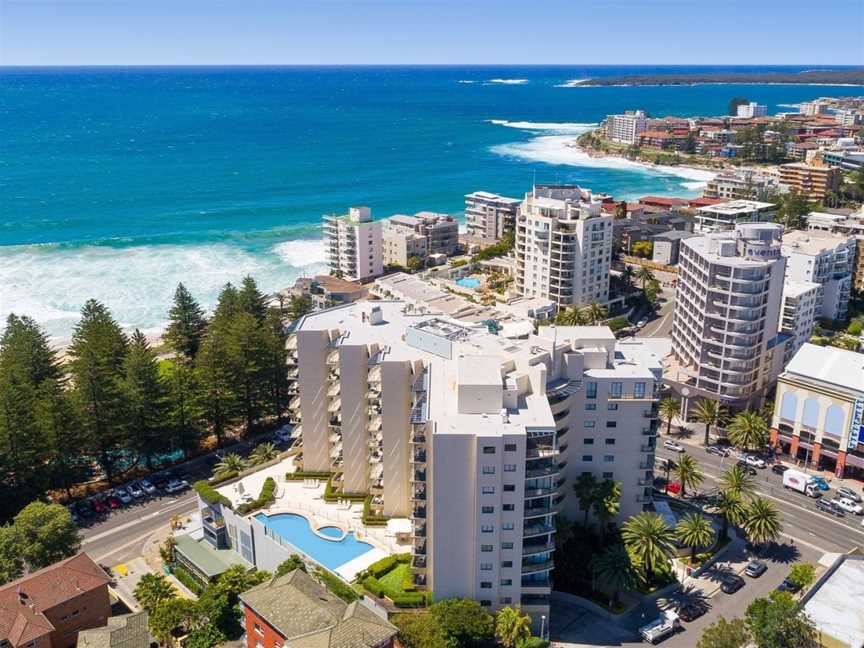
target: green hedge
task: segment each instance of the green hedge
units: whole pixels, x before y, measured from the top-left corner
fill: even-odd
[[[419,607],[427,605],[427,592],[406,592],[406,593],[395,596],[392,599],[393,604],[397,607]]]
[[[211,484],[204,480],[193,483],[193,488],[200,497],[207,503],[212,505],[219,504],[230,509],[232,508],[232,504],[230,500],[216,491]]]
[[[336,492],[332,484],[332,477],[326,482],[325,489],[323,496],[323,500],[327,502],[335,502],[341,500],[347,500],[353,502],[361,502],[367,499],[367,494],[348,494]]]
[[[208,482],[211,486],[215,486],[236,478],[239,476],[239,472],[235,470],[231,470],[220,474],[217,478],[215,474]]]
[[[382,599],[385,595],[385,589],[382,583],[374,576],[367,576],[362,582],[363,587],[377,597]]]
[[[607,326],[614,332],[630,326],[629,319],[628,321],[627,317],[622,315],[613,318],[607,321]]]
[[[371,514],[371,508],[372,496],[370,495],[365,498],[362,520],[366,526],[385,526],[389,520],[389,517]]]
[[[179,565],[175,565],[171,570],[172,573],[178,581],[197,596],[202,594],[204,589],[198,580],[193,577],[185,568]]]
[[[365,572],[374,577],[379,578],[393,569],[400,563],[408,563],[411,559],[411,553],[403,553],[399,554],[394,554],[381,559],[370,565]]]
[[[286,480],[296,480],[313,479],[326,480],[331,477],[331,472],[320,472],[299,471],[285,474]]]
[[[241,504],[237,507],[237,512],[241,514],[246,514],[264,507],[273,501],[276,487],[276,482],[272,477],[268,477],[263,484],[258,498],[250,502]]]
[[[358,593],[337,576],[322,568],[319,568],[315,571],[317,576],[330,591],[344,601],[348,603],[355,601],[359,598]]]

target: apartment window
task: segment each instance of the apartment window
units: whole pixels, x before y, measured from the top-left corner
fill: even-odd
[[[622,382],[612,382],[610,385],[610,398],[620,398],[622,394]]]
[[[511,568],[513,567],[513,563],[512,559],[507,561],[501,561],[501,568]]]
[[[607,406],[607,410],[610,411],[617,411],[618,409],[618,403],[608,403]]]
[[[495,474],[495,467],[493,466],[488,466],[488,465],[482,467],[482,474],[488,475],[492,475]]]
[[[594,439],[592,438],[584,438],[583,441],[584,444],[589,445],[593,445],[594,443]]]
[[[586,397],[590,399],[595,399],[597,396],[597,382],[588,382],[586,385]]]
[[[493,568],[493,564],[488,562],[484,562],[480,564],[480,570],[483,571],[491,571]]]
[[[481,532],[484,533],[490,533],[494,532],[494,525],[490,525],[484,524],[485,525],[481,525]]]
[[[602,475],[604,480],[611,480],[614,478],[614,474],[611,472],[604,472]]]
[[[505,444],[504,449],[505,451],[510,452],[514,452],[518,449],[517,448],[516,444]]]
[[[510,605],[512,602],[512,597],[499,597],[499,603],[502,605]]]
[[[614,438],[606,438],[605,440],[605,444],[608,445],[615,445],[616,441],[616,439]]]
[[[483,453],[486,454],[495,454],[496,450],[497,449],[493,446],[484,446],[483,449]]]
[[[501,579],[500,581],[500,585],[504,587],[512,586],[512,579]]]
[[[593,456],[591,455],[583,455],[582,457],[582,461],[585,462],[589,462],[593,461]]]
[[[503,504],[503,510],[509,512],[511,512],[515,510],[515,505],[513,504]]]
[[[502,530],[508,531],[510,530],[514,530],[514,523],[510,522],[504,522],[506,523],[502,523]]]
[[[481,546],[481,552],[492,552],[493,550],[493,545],[489,545],[485,544]]]
[[[593,411],[597,410],[596,403],[588,403],[586,404],[585,405],[585,410],[588,411]]]
[[[482,486],[481,489],[481,493],[484,495],[493,495],[495,494],[495,490],[494,486]]]
[[[494,513],[494,506],[482,506],[480,511],[484,514],[490,514]]]
[[[584,428],[593,428],[596,426],[596,422],[592,420],[585,420],[583,423]]]
[[[503,469],[504,472],[516,472],[516,464],[504,464]]]
[[[634,385],[634,398],[644,398],[646,391],[646,382],[636,382]]]
[[[263,636],[263,631],[261,627],[256,623],[253,624],[253,625],[255,633],[259,635]]]
[[[480,602],[481,606],[488,607],[490,607],[492,603],[491,602],[490,600],[481,600]]]
[[[504,484],[503,487],[503,491],[506,492],[514,492],[515,490],[515,485],[511,484]]]
[[[614,455],[604,455],[604,457],[603,461],[606,462],[614,462]]]
[[[606,424],[606,428],[617,428],[617,421],[607,421]]]
[[[501,545],[501,549],[504,550],[511,550],[515,547],[513,542],[502,542]]]
[[[483,581],[485,582],[481,582],[481,588],[484,589],[491,589],[492,587],[492,583],[488,581]],[[491,601],[487,603],[491,605]]]

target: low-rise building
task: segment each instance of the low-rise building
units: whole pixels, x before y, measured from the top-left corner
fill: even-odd
[[[836,192],[839,188],[841,173],[839,169],[823,163],[808,164],[804,163],[792,163],[780,165],[780,183],[793,190],[797,191],[812,201],[822,201],[831,193]]]
[[[682,150],[688,138],[688,134],[660,131],[644,131],[639,134],[637,140],[639,146],[667,150]]]
[[[407,268],[412,257],[422,260],[426,259],[428,255],[428,237],[413,231],[396,231],[389,229],[383,234],[383,250],[385,266],[390,265],[395,265]]]
[[[458,220],[446,214],[423,211],[412,215],[396,215],[386,219],[385,227],[388,232],[397,233],[414,233],[423,236],[427,239],[427,254],[444,254],[449,256],[455,252],[459,245],[458,236]]]
[[[864,644],[864,617],[861,613],[860,602],[864,597],[864,553],[858,548],[844,554],[838,555],[830,567],[803,596],[801,603],[804,612],[815,626],[819,644],[829,648],[861,648]]]
[[[78,635],[77,648],[152,648],[156,643],[149,631],[149,618],[146,610],[136,613],[118,616],[109,618],[106,626],[80,631]]]
[[[350,281],[329,275],[317,275],[313,277],[301,277],[296,280],[294,286],[287,291],[287,295],[283,291],[282,296],[309,296],[312,300],[315,309],[321,309],[352,302],[365,297],[368,289],[360,282]]]
[[[678,264],[680,245],[681,241],[696,235],[690,232],[677,230],[673,230],[654,235],[653,240],[653,254],[652,261],[666,265],[674,265]]]
[[[645,113],[639,109],[635,111],[628,111],[623,114],[612,115],[608,115],[605,122],[605,131],[607,139],[615,143],[631,145],[637,143],[639,134],[647,129],[647,119]]]
[[[831,347],[823,347],[805,343],[794,356],[778,379],[774,412],[771,429],[771,444],[793,458],[804,461],[807,465],[833,471],[839,477],[864,478],[864,354]]]
[[[751,200],[735,200],[727,202],[700,207],[696,211],[694,232],[707,233],[734,229],[736,225],[744,223],[772,221],[776,211],[776,205],[772,203],[762,202]]]
[[[398,628],[360,601],[346,603],[302,570],[297,569],[280,577],[275,577],[239,595],[248,645],[265,648],[392,648]]]
[[[754,102],[750,102],[745,104],[741,104],[737,106],[737,118],[743,118],[750,119],[758,117],[763,117],[767,115],[767,106],[765,105]]]
[[[519,199],[506,197],[483,191],[478,191],[465,195],[465,214],[467,234],[472,237],[484,243],[493,243],[501,240],[505,233],[514,230],[516,217],[520,203]]]
[[[87,554],[81,553],[0,586],[0,645],[12,648],[74,648],[80,631],[105,626],[111,614],[111,604],[108,590],[109,576]]]
[[[783,290],[783,297],[780,314],[780,331],[790,337],[786,347],[785,365],[805,343],[809,341],[817,321],[821,313],[822,289],[820,284],[808,281],[795,281],[785,280]]]

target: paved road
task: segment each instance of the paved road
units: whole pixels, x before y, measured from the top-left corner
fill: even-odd
[[[773,501],[781,513],[785,532],[797,540],[806,542],[827,552],[845,552],[857,546],[864,546],[864,529],[861,516],[848,515],[842,520],[815,510],[814,500],[796,492],[783,488],[781,476],[775,474],[768,469],[759,470],[755,478],[756,490]],[[687,452],[696,458],[702,466],[706,479],[701,488],[703,491],[715,487],[721,474],[737,461],[733,456],[722,458],[706,452],[701,446],[685,445]],[[656,457],[670,457],[674,459],[679,454],[663,448],[661,437],[658,441]],[[654,473],[660,477],[661,472],[658,468]],[[827,496],[831,498],[831,490]]]
[[[636,337],[666,337],[670,336],[672,327],[672,316],[674,308],[675,298],[675,289],[664,285],[659,296],[661,300],[660,306],[657,311],[646,325],[635,334]]]

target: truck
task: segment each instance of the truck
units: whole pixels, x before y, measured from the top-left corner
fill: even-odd
[[[639,632],[643,640],[651,644],[656,644],[677,631],[680,626],[680,620],[678,614],[672,610],[664,610],[659,618],[640,628]]]
[[[813,482],[812,477],[806,473],[790,468],[783,473],[783,486],[788,489],[792,489],[813,498],[818,498],[821,494],[817,484]]]

